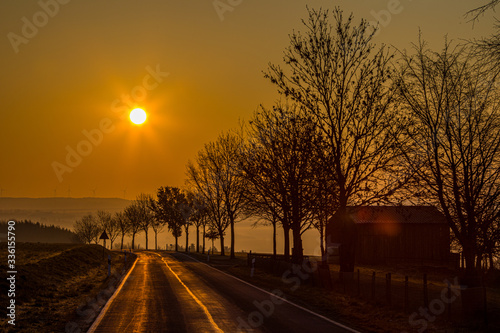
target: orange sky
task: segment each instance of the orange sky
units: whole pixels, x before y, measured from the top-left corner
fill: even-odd
[[[445,33],[451,39],[479,37],[493,33],[493,13],[488,13],[473,27],[463,16],[466,11],[487,1],[425,0],[276,1],[262,0],[246,1],[223,13],[217,13],[212,1],[95,1],[42,0],[38,1],[1,1],[0,6],[0,33],[4,36],[0,44],[0,58],[2,65],[0,100],[2,104],[0,114],[0,188],[4,197],[92,196],[134,198],[139,192],[154,193],[159,186],[184,184],[186,161],[194,157],[207,141],[214,140],[221,131],[236,127],[239,119],[247,119],[261,102],[270,106],[278,97],[273,86],[263,78],[262,72],[270,61],[280,63],[290,31],[301,29],[300,19],[306,17],[306,6],[328,8],[339,4],[347,13],[354,11],[356,19],[363,17],[371,21],[377,16],[383,21],[381,32],[375,40],[404,49],[416,40],[419,26],[432,47],[441,47]],[[141,126],[134,126],[123,116],[135,106],[144,108],[149,114],[148,122]],[[71,157],[69,167],[66,160],[68,149],[82,152],[87,156]],[[53,166],[65,165],[58,177]],[[92,134],[93,143],[89,143],[84,131]],[[137,99],[125,107],[129,95]]]

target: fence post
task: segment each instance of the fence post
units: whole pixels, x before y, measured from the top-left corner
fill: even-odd
[[[374,270],[372,274],[371,292],[371,297],[372,301],[375,300],[375,282],[376,274]]]
[[[391,305],[391,273],[387,273],[386,276],[386,300],[388,305]]]
[[[405,313],[408,313],[409,311],[409,289],[408,280],[408,276],[405,276],[404,293],[404,309]]]
[[[427,309],[428,307],[429,302],[428,300],[428,296],[427,279],[427,275],[428,274],[424,273],[423,278],[423,289],[424,305]]]

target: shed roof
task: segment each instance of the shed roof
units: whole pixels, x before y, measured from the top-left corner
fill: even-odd
[[[353,207],[349,208],[350,214],[356,223],[362,224],[373,223],[393,223],[426,224],[446,224],[447,222],[443,214],[434,206],[361,206],[359,207]]]

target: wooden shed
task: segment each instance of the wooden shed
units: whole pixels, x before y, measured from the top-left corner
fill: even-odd
[[[402,262],[425,265],[448,265],[450,258],[450,229],[444,216],[436,207],[430,206],[364,206],[348,209],[349,216],[353,219],[356,227],[355,262],[369,264],[392,263]],[[342,243],[342,234],[335,224],[335,215],[331,220],[327,229],[327,235],[332,243]]]

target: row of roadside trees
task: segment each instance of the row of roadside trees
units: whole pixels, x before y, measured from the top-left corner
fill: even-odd
[[[142,195],[130,206],[110,220],[123,221],[119,234],[132,236],[132,245],[136,232],[152,228],[156,234],[167,227],[177,241],[184,231],[187,240],[190,225],[195,224],[199,236],[201,226],[204,234],[219,239],[223,256],[226,231],[230,234],[230,255],[234,257],[235,243],[234,230],[236,222],[249,217],[273,226],[275,237],[278,226],[284,231],[284,256],[300,263],[303,257],[302,233],[315,227],[320,233],[322,255],[326,253],[326,231],[334,215],[338,217],[335,221],[349,228],[348,208],[352,206],[383,204],[421,204],[437,206],[447,219],[454,239],[463,252],[468,273],[473,274],[486,255],[491,265],[500,252],[500,97],[498,64],[469,44],[455,45],[447,42],[441,51],[430,50],[421,37],[411,51],[395,51],[372,41],[376,31],[365,19],[355,25],[352,15],[345,17],[340,8],[331,11],[309,9],[309,18],[303,21],[304,30],[290,34],[290,45],[284,52],[284,65],[270,64],[264,75],[284,98],[270,109],[262,105],[239,130],[221,134],[216,141],[208,143],[186,167],[188,192],[175,187],[160,187],[155,197]],[[104,229],[107,218],[98,214],[97,219]],[[76,229],[85,224],[86,217],[77,223]],[[277,252],[274,237],[273,252]]]
[[[270,64],[264,75],[277,89],[283,99],[271,108],[261,106],[239,130],[223,134],[214,142],[208,143],[187,166],[188,184],[204,198],[211,223],[219,234],[223,248],[223,235],[228,227],[231,233],[231,255],[234,255],[234,222],[252,216],[283,230],[285,243],[284,253],[287,258],[292,245],[292,260],[301,261],[303,254],[301,235],[310,228],[319,229],[323,255],[326,242],[325,231],[333,215],[337,216],[336,223],[348,224],[347,211],[352,206],[383,204],[416,204],[437,206],[447,219],[455,242],[462,249],[468,273],[473,273],[486,255],[491,265],[500,252],[500,99],[498,62],[493,62],[470,43],[455,45],[446,41],[442,51],[432,51],[420,36],[412,51],[396,51],[375,44],[373,38],[376,31],[365,19],[355,25],[352,15],[346,17],[338,7],[334,11],[309,9],[309,18],[303,21],[303,30],[290,34],[290,46],[284,50],[284,65]]]
[[[114,214],[104,211],[98,211],[95,215],[89,214],[76,221],[73,229],[81,241],[85,243],[98,243],[100,235],[104,232],[109,236],[111,249],[116,240],[120,238],[120,249],[124,248],[124,237],[131,237],[131,248],[135,249],[135,236],[143,231],[146,239],[146,249],[148,249],[149,239],[148,241],[149,231],[153,231],[155,239],[155,249],[158,249],[158,235],[166,228],[171,232],[175,239],[175,250],[178,250],[178,240],[184,231],[186,238],[186,251],[188,247],[189,228],[192,224],[196,229],[196,250],[200,252],[200,230],[202,230],[202,252],[205,252],[205,238],[214,239],[218,238],[217,234],[210,227],[207,231],[208,219],[207,210],[201,197],[192,192],[182,190],[176,187],[162,187],[158,189],[156,198],[151,195],[141,194],[128,206],[122,211]]]

